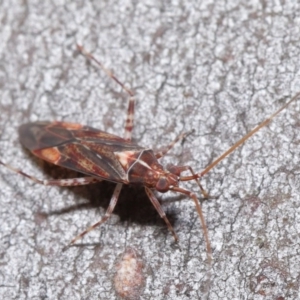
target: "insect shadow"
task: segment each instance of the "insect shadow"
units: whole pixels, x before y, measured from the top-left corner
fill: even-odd
[[[119,199],[113,214],[118,215],[121,223],[130,222],[142,225],[159,226],[160,233],[168,235],[168,231],[163,220],[159,216],[157,212],[149,200],[142,185],[125,185],[120,194]],[[64,208],[47,212],[42,212],[42,216],[49,217],[55,215],[62,215],[70,213],[74,211],[90,209],[98,209],[97,215],[102,216],[110,203],[111,196],[115,188],[116,184],[108,181],[103,181],[89,185],[65,187],[58,187],[61,189],[68,189],[75,195],[74,199],[77,203]],[[40,159],[35,159],[25,147],[24,150],[28,154],[28,158],[32,160],[32,163],[38,167],[43,169],[43,173],[52,179],[71,178],[83,176],[80,172],[73,171],[65,168],[60,167],[44,161],[43,162],[42,167]],[[178,218],[178,212],[168,206],[166,209],[166,215],[173,226]],[[179,201],[185,197],[181,196],[168,199],[167,203]],[[80,200],[84,198],[84,202]]]

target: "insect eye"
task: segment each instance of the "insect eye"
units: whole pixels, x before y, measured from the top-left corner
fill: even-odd
[[[156,185],[156,187],[157,191],[161,192],[164,193],[162,192],[167,192],[169,189],[169,184],[168,180],[164,177],[160,177]]]

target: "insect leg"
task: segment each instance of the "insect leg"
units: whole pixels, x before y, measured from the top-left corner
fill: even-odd
[[[123,84],[118,78],[113,75],[112,71],[104,67],[104,65],[89,52],[84,49],[83,46],[77,44],[77,47],[80,52],[86,57],[95,62],[105,73],[119,85],[120,85],[123,90],[129,95],[129,99],[127,112],[127,116],[125,124],[125,133],[124,137],[125,139],[130,141],[132,133],[134,116],[134,105],[135,101],[134,97],[134,93]]]
[[[100,179],[97,179],[93,177],[84,177],[67,179],[47,180],[41,180],[24,172],[9,165],[0,161],[0,164],[17,173],[23,176],[28,178],[33,181],[37,183],[45,185],[66,186],[71,186],[86,185],[94,183],[101,181]]]
[[[118,199],[120,192],[122,188],[123,184],[119,183],[118,183],[115,188],[113,195],[110,201],[109,205],[105,214],[101,220],[89,227],[84,231],[73,239],[70,243],[70,245],[75,243],[76,241],[80,239],[85,235],[99,226],[107,220],[111,215],[114,209]]]
[[[152,191],[149,188],[145,187],[145,190],[151,202],[159,214],[161,218],[163,218],[169,229],[173,235],[176,242],[178,241],[178,237],[169,221],[166,216],[165,213],[162,208],[159,202]]]
[[[200,189],[202,194],[203,194],[204,198],[209,198],[209,195],[202,186],[199,180],[199,177],[193,170],[190,166],[172,166],[174,165],[170,166],[169,165],[168,169],[171,173],[175,174],[178,176],[180,176],[181,172],[186,171],[188,171],[187,170],[191,172],[192,176],[184,176],[179,178],[179,181],[186,181],[195,180],[197,183]]]
[[[184,194],[193,199],[194,203],[195,203],[197,212],[200,218],[201,223],[203,231],[204,238],[206,243],[207,256],[208,258],[209,264],[211,264],[212,257],[212,253],[210,241],[208,235],[208,231],[202,209],[197,198],[195,194],[187,190],[177,187],[172,187],[170,190],[178,192]]]
[[[133,96],[130,96],[129,100],[128,101],[127,115],[125,123],[125,128],[124,139],[131,141],[132,137],[132,132],[134,124],[134,110],[135,100]]]
[[[181,134],[176,137],[174,141],[173,141],[168,145],[161,150],[156,153],[155,154],[156,158],[158,159],[164,156],[167,152],[173,148],[175,144],[181,140],[182,140],[187,136],[193,132],[195,131],[193,130],[190,131],[185,133],[183,133]]]

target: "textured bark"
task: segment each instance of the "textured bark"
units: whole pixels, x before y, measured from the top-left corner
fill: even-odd
[[[194,129],[195,133],[178,145],[161,161],[165,164],[191,165],[196,171],[201,170],[247,132],[277,109],[300,90],[299,5],[292,0],[280,2],[266,1],[147,1],[65,1],[0,1],[0,134],[1,159],[39,178],[72,178],[78,174],[43,163],[32,156],[19,144],[17,132],[20,124],[41,120],[78,122],[122,136],[128,96],[98,68],[76,53],[76,43],[80,43],[95,54],[118,78],[136,91],[137,99],[134,134],[135,141],[144,146],[157,149],[173,140],[180,133]],[[0,299],[118,299],[114,284],[118,263],[128,248],[134,248],[141,257],[139,275],[145,281],[139,291],[141,299],[294,299],[298,297],[299,285],[300,202],[299,195],[299,100],[204,177],[202,183],[214,199],[202,202],[213,250],[211,284],[206,283],[209,268],[206,262],[205,244],[199,220],[192,201],[169,193],[159,196],[180,240],[177,246],[141,188],[125,188],[112,218],[100,228],[92,232],[76,245],[62,252],[72,238],[102,217],[115,185],[103,183],[87,187],[61,188],[40,186],[4,168],[0,168]],[[201,194],[194,183],[185,183],[184,187]]]

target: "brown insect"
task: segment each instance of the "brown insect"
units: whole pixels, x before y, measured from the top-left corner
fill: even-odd
[[[171,166],[164,168],[157,160],[162,157],[179,141],[185,138],[189,133],[180,134],[175,140],[159,152],[137,145],[131,141],[134,117],[134,94],[94,57],[82,47],[78,45],[79,51],[85,56],[93,61],[104,70],[106,74],[124,89],[129,96],[124,138],[87,126],[74,123],[58,122],[35,122],[22,125],[19,129],[21,143],[35,155],[42,159],[54,164],[80,172],[88,176],[79,178],[54,180],[41,180],[34,177],[1,161],[0,164],[38,183],[45,185],[68,186],[84,185],[98,182],[103,180],[115,182],[116,186],[104,217],[98,222],[92,225],[71,241],[72,244],[89,232],[106,221],[112,213],[117,202],[123,184],[138,184],[143,185],[148,196],[153,205],[172,233],[176,241],[178,240],[176,233],[171,225],[153,191],[163,192],[172,191],[186,195],[194,201],[202,225],[208,258],[211,262],[211,248],[207,228],[200,204],[194,192],[179,187],[179,182],[195,180],[200,188],[204,197],[209,197],[198,180],[207,173],[222,160],[268,123],[300,95],[300,92],[268,118],[242,138],[201,172],[197,173],[189,166]],[[186,171],[191,173],[187,176],[180,175]]]

